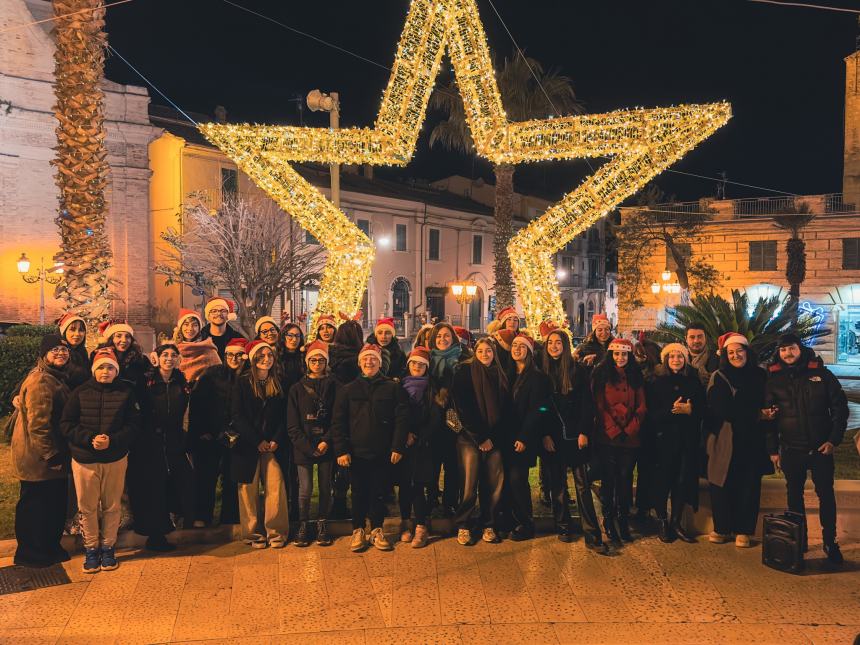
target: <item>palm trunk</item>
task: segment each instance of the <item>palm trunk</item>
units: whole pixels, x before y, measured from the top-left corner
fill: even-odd
[[[494,274],[496,302],[496,310],[515,305],[515,289],[510,260],[507,247],[512,235],[513,199],[513,186],[514,166],[507,164],[494,165],[494,171],[496,179],[494,215],[495,219],[494,256]]]
[[[786,274],[786,279],[790,286],[788,304],[791,308],[791,314],[793,327],[797,325],[798,315],[798,311],[800,300],[800,286],[805,279],[806,265],[805,242],[798,237],[793,237],[787,241],[786,248],[787,257]]]
[[[57,286],[55,295],[64,301],[64,309],[78,313],[91,325],[109,316],[111,300],[109,272],[112,257],[105,227],[106,204],[105,198],[108,170],[106,156],[102,83],[106,37],[103,29],[105,11],[102,0],[52,0],[56,21],[55,86],[56,104],[53,111],[58,121],[56,156],[52,163],[58,171],[55,177],[60,193],[59,215],[56,221],[60,231],[62,251],[55,258],[65,263],[63,279]]]

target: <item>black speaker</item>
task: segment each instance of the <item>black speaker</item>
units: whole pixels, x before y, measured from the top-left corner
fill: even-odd
[[[804,570],[803,547],[805,531],[805,518],[802,514],[788,511],[783,513],[763,515],[762,564],[778,570],[791,573],[799,573]]]

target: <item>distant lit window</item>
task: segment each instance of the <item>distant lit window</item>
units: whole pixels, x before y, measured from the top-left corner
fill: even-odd
[[[753,241],[749,242],[749,271],[773,271],[777,269],[777,242],[772,240],[770,241]]]

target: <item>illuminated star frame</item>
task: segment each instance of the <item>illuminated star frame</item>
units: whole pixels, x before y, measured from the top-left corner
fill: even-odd
[[[320,314],[357,311],[374,259],[374,244],[346,216],[289,165],[297,161],[335,164],[406,165],[412,157],[444,52],[448,51],[463,100],[467,122],[478,154],[495,164],[609,156],[613,158],[510,240],[508,251],[528,327],[535,332],[542,320],[564,323],[565,317],[551,256],[728,121],[732,111],[727,103],[644,109],[511,123],[505,113],[475,0],[412,0],[374,128],[337,129],[203,123],[200,130],[325,247],[329,256],[323,272],[319,301],[311,326]]]

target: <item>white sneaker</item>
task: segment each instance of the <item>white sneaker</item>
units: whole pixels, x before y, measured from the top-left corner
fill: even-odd
[[[384,535],[382,528],[376,528],[371,531],[370,541],[373,546],[379,550],[388,551],[394,548]]]
[[[428,545],[428,531],[426,526],[422,525],[416,525],[414,536],[411,542],[411,548],[422,548]]]
[[[738,548],[751,548],[751,543],[750,536],[743,534],[737,534],[735,540],[735,546]]]
[[[353,531],[350,546],[350,550],[354,552],[362,551],[368,547],[368,544],[364,528],[358,528]]]
[[[488,527],[483,530],[482,536],[482,540],[487,543],[497,543],[501,541],[497,534],[492,527]]]
[[[471,532],[467,529],[458,529],[457,540],[458,544],[465,546],[468,546],[472,544],[472,539]]]
[[[194,528],[204,528],[206,527],[206,523],[204,521],[200,520],[194,520],[192,524],[193,529]]]
[[[263,549],[268,546],[267,542],[266,537],[260,534],[250,534],[244,541],[245,544],[250,546],[255,549]]]

